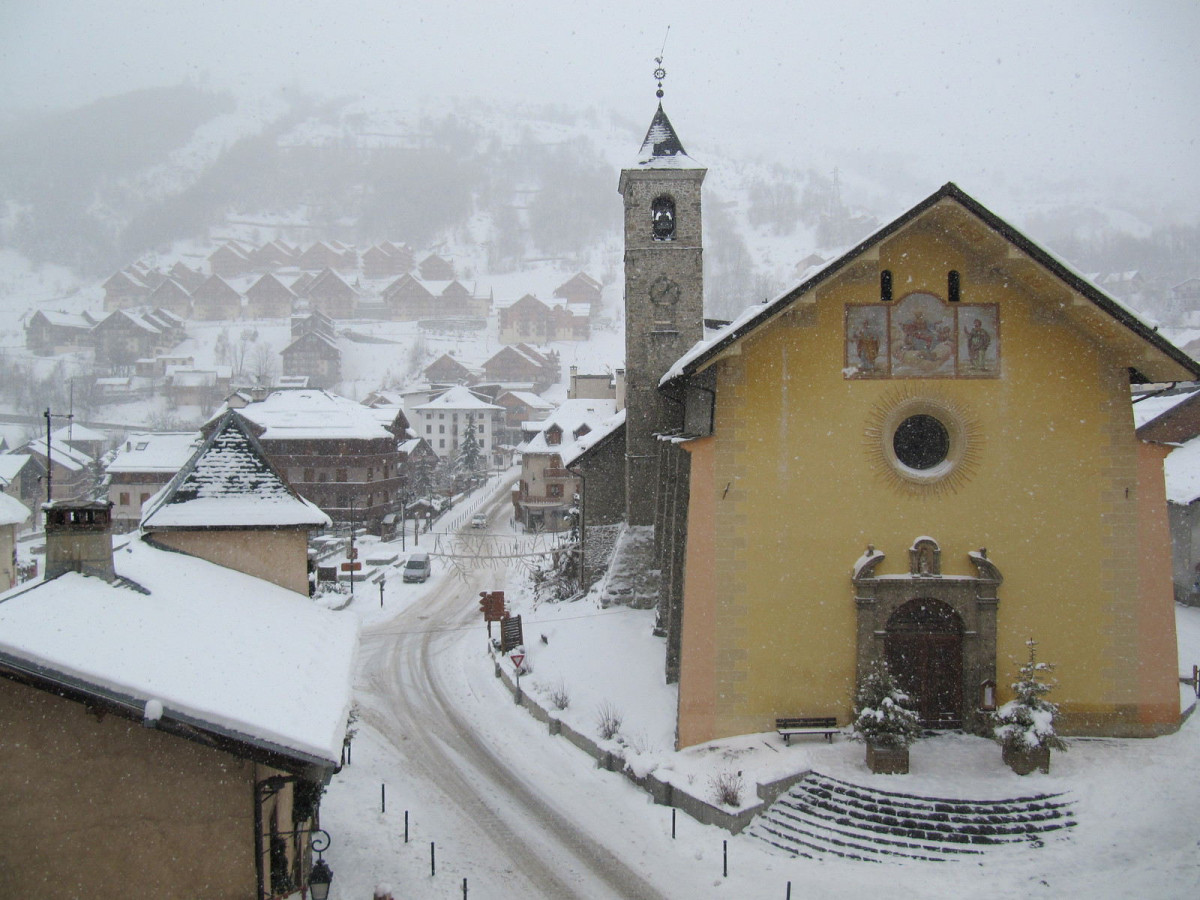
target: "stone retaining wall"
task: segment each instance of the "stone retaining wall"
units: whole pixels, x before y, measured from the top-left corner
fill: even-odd
[[[522,688],[518,688],[512,676],[495,660],[495,676],[499,678],[518,704],[524,708],[537,720],[547,724],[549,733],[563,738],[595,759],[597,767],[611,772],[622,773],[632,782],[652,796],[655,803],[680,809],[702,824],[713,825],[723,828],[734,834],[740,833],[754,818],[790,787],[807,775],[808,771],[793,774],[773,782],[756,784],[756,793],[760,802],[738,812],[727,811],[658,778],[652,773],[639,777],[627,768],[624,759],[619,753],[603,748],[589,737],[577,731],[554,714],[544,709]]]

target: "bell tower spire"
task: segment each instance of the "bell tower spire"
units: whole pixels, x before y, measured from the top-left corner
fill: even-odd
[[[690,158],[662,106],[664,70],[660,55],[654,74],[659,102],[635,164],[621,171],[618,189],[624,200],[626,396],[626,512],[629,525],[653,524],[657,497],[657,434],[678,426],[678,413],[658,391],[658,383],[674,361],[703,336],[702,220],[701,187],[707,170]]]

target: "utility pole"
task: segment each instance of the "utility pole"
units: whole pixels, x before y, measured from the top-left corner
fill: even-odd
[[[52,469],[51,440],[52,418],[63,418],[67,419],[69,424],[73,419],[73,412],[66,415],[52,413],[50,408],[46,408],[43,414],[46,420],[46,480],[47,492],[46,499],[47,503],[52,502]]]
[[[357,562],[354,545],[354,500],[352,496],[350,499],[350,525],[349,548],[349,557],[351,565],[350,572],[350,593],[352,600],[354,595],[354,585],[355,577],[354,564]]]

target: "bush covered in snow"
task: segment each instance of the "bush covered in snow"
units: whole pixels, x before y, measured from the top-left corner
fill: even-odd
[[[1035,750],[1044,748],[1065,751],[1068,745],[1056,734],[1055,723],[1058,713],[1057,705],[1045,698],[1054,685],[1044,680],[1053,670],[1055,665],[1037,661],[1037,641],[1030,639],[1025,643],[1029,649],[1029,659],[1019,669],[1020,679],[1011,685],[1016,697],[996,710],[993,721],[993,735],[996,741],[1009,750]]]
[[[856,696],[852,739],[878,747],[906,748],[921,735],[921,726],[917,712],[911,708],[913,700],[898,685],[885,662],[879,661],[866,673]]]

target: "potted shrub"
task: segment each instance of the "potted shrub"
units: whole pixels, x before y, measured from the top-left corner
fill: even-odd
[[[1019,669],[1020,679],[1012,685],[1015,697],[996,710],[993,720],[993,737],[1002,747],[1002,758],[1018,775],[1026,775],[1039,768],[1044,774],[1049,772],[1051,750],[1067,751],[1067,745],[1056,733],[1055,723],[1058,713],[1057,706],[1046,698],[1053,685],[1044,679],[1054,668],[1053,664],[1037,661],[1037,642],[1031,639],[1025,643],[1029,649],[1029,659]]]
[[[856,696],[852,738],[866,744],[866,762],[872,772],[882,774],[906,774],[909,770],[909,747],[922,733],[918,714],[912,707],[912,699],[898,685],[885,662],[879,660],[865,675]]]

